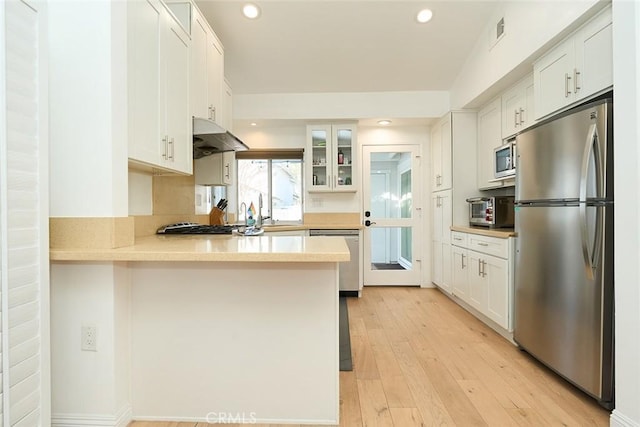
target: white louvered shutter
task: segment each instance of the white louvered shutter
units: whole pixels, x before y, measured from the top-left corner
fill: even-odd
[[[0,74],[4,96],[1,101],[0,152],[0,187],[2,195],[0,210],[0,260],[1,338],[2,400],[2,426],[37,426],[50,423],[42,421],[42,356],[41,287],[48,276],[48,260],[43,254],[43,244],[47,244],[45,224],[41,218],[47,211],[48,200],[42,198],[41,153],[39,110],[39,33],[37,11],[25,2],[18,0],[5,0],[0,3],[2,23],[3,61]]]

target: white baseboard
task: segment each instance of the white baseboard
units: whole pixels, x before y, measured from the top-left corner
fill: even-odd
[[[632,419],[623,414],[615,408],[610,417],[610,427],[640,427],[640,422]]]
[[[127,404],[120,409],[115,415],[93,414],[82,414],[56,413],[52,414],[51,421],[51,427],[78,427],[82,426],[101,427],[126,427],[132,420],[132,411],[131,406]]]
[[[159,417],[155,416],[134,416],[132,421],[161,422],[190,423],[208,423],[216,425],[233,424],[245,424],[250,425],[255,424],[264,425],[262,424],[275,425],[293,424],[300,425],[338,425],[339,420],[307,419],[282,419],[260,418],[256,417],[252,414],[229,414],[226,418],[204,417],[181,417],[163,416]]]

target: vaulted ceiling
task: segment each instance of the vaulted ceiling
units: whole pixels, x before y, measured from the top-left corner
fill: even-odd
[[[199,7],[223,43],[225,50],[225,74],[236,94],[342,92],[356,92],[444,90],[450,89],[460,69],[479,37],[488,37],[487,24],[494,17],[498,2],[466,0],[430,1],[370,0],[348,1],[319,0],[255,1],[261,9],[261,16],[255,20],[249,20],[242,15],[243,1],[195,0]],[[433,11],[433,18],[428,24],[418,24],[415,18],[418,11],[426,6]]]

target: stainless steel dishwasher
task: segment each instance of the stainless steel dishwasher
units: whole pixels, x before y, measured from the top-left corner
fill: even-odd
[[[308,231],[310,236],[337,236],[344,237],[351,255],[350,261],[346,262],[341,262],[339,268],[339,286],[340,294],[344,296],[359,296],[360,288],[360,265],[359,236],[360,232],[356,229],[312,229]]]

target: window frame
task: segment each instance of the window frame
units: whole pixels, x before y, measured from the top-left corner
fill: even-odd
[[[262,213],[266,216],[270,216],[271,223],[299,225],[303,223],[304,215],[305,185],[304,162],[303,149],[286,150],[252,150],[236,153],[235,165],[236,177],[236,198],[237,202],[236,215],[238,221],[245,221],[246,211],[242,212],[241,208],[242,204],[240,194],[240,171],[239,162],[248,160],[253,161],[257,160],[262,161],[266,161],[267,167],[267,189],[266,200],[263,199],[263,206],[268,208],[268,213]],[[273,217],[274,208],[273,203],[274,199],[273,182],[273,160],[278,161],[300,161],[300,219],[295,221],[289,220],[280,220]],[[257,210],[259,208],[254,205]]]

